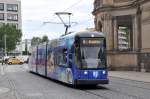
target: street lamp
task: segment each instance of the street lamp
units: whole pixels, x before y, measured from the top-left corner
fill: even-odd
[[[0,39],[1,43],[4,38],[4,49],[3,47],[4,51],[4,56],[7,56],[7,35],[5,33],[2,40],[1,41]]]
[[[7,35],[5,33],[4,36],[4,52],[6,57],[7,55],[7,41],[6,38],[7,40]]]

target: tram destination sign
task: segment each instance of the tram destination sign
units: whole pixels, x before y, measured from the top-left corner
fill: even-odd
[[[84,38],[86,39],[81,39],[81,44],[84,45],[99,45],[104,43],[104,38],[92,39],[88,39]]]

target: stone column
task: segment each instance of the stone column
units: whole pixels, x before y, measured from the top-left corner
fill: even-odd
[[[133,51],[136,51],[137,49],[137,28],[136,23],[137,25],[136,20],[136,16],[135,18],[136,15],[131,16],[133,17],[132,20],[133,25],[132,23],[133,30],[132,28],[133,32]]]
[[[113,31],[114,35],[113,36],[114,40],[113,44],[114,42],[114,49],[117,49],[118,47],[118,28],[117,21],[116,17],[114,17],[113,22]]]
[[[112,62],[112,59],[110,54],[108,53],[112,51],[113,47],[113,34],[112,29],[113,31],[112,26],[112,17],[108,12],[104,12],[103,14],[102,12],[101,18],[103,21],[103,32],[105,33],[106,37],[106,43],[107,47],[106,45],[107,49],[107,53],[108,51],[107,58],[107,64],[108,68],[112,68],[108,66],[111,66]]]
[[[106,40],[107,46],[107,50],[111,51],[113,48],[113,38],[112,25],[112,19],[111,15],[107,12],[105,13],[103,13],[103,17],[104,21],[103,28],[104,33],[106,33]]]
[[[141,20],[141,16],[142,18],[141,13],[142,13],[141,9],[140,4],[138,4],[137,9],[137,33],[138,37],[137,35],[138,41],[138,69],[136,70],[140,71],[141,69],[141,59],[140,55],[142,46],[142,34],[141,31],[142,33],[141,26],[142,26],[141,23],[142,25]]]

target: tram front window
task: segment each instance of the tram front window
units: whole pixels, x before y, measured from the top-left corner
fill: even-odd
[[[89,40],[88,38],[88,42],[87,40],[83,41],[85,40],[82,41],[87,43],[83,44],[82,42],[80,48],[81,58],[80,58],[81,60],[81,68],[84,69],[90,69],[105,68],[106,66],[106,61],[105,52],[104,39],[98,39],[94,41],[95,40]],[[92,43],[89,43],[90,42]],[[95,44],[96,43],[98,44]]]

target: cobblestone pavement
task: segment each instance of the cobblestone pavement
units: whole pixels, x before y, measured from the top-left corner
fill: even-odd
[[[27,70],[27,66],[25,65],[11,65],[6,68],[6,73],[4,74],[6,75],[0,76],[2,79],[0,79],[0,87],[3,87],[11,89],[6,93],[4,94],[0,94],[0,99],[150,99],[150,83],[147,83],[130,80],[112,77],[110,77],[110,84],[106,85],[99,85],[95,87],[93,86],[84,86],[77,88],[73,88],[65,85],[58,82],[55,82],[45,78],[39,76],[28,72]],[[7,95],[9,97],[7,98],[2,98],[3,95]]]

